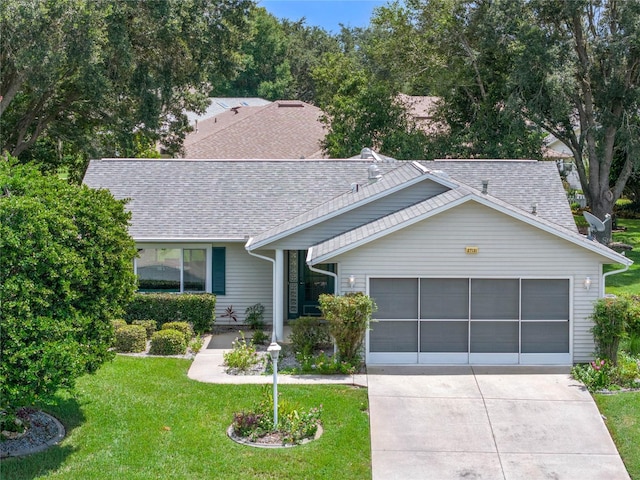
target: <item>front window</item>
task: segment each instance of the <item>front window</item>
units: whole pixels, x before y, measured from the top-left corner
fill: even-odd
[[[139,256],[136,262],[136,272],[139,284],[139,290],[145,292],[203,292],[206,288],[206,249],[202,248],[187,249],[177,248],[145,248],[139,250]]]

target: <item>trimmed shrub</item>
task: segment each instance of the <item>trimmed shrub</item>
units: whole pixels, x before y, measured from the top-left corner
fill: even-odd
[[[321,294],[319,298],[320,308],[324,317],[328,320],[330,333],[335,340],[338,351],[338,361],[357,365],[360,360],[360,352],[372,313],[378,308],[372,299],[360,292],[342,296],[337,296],[325,294]]]
[[[294,352],[308,355],[314,351],[331,344],[331,339],[329,331],[329,325],[326,320],[318,317],[300,317],[291,323],[291,333],[289,337]]]
[[[150,349],[149,353],[153,355],[181,355],[186,353],[187,346],[183,332],[171,329],[166,329],[155,332],[152,336]]]
[[[628,298],[622,297],[606,297],[598,300],[594,305],[593,313],[590,318],[594,321],[594,325],[591,330],[593,334],[596,347],[596,353],[600,356],[612,362],[614,366],[617,364],[617,355],[620,342],[625,336],[627,326],[632,318],[632,311],[631,304]]]
[[[121,328],[127,325],[127,323],[125,320],[121,319],[116,319],[111,321],[111,322],[115,332],[116,331]]]
[[[154,320],[134,320],[133,322],[132,320],[132,325],[139,325],[144,327],[146,331],[146,335],[148,340],[150,339],[153,334],[157,329],[157,322]]]
[[[119,328],[115,331],[115,348],[118,352],[131,353],[142,352],[146,350],[146,331],[144,327],[139,325],[126,325]]]
[[[175,330],[179,331],[183,334],[185,339],[185,343],[188,344],[193,336],[194,332],[192,327],[189,323],[185,322],[170,322],[163,324],[161,330]]]
[[[203,333],[211,330],[215,320],[215,312],[216,296],[212,294],[172,294],[166,293],[154,294],[137,293],[126,309],[125,320],[130,321],[137,319],[152,319],[156,321],[159,329],[165,323],[169,322],[180,321],[191,323],[196,333]]]

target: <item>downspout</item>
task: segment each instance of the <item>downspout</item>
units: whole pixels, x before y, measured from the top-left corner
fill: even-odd
[[[246,251],[252,256],[271,262],[273,266],[272,271],[273,298],[272,303],[273,303],[272,326],[272,338],[271,342],[274,343],[277,341],[276,334],[276,326],[275,324],[276,320],[275,315],[276,303],[276,294],[277,296],[276,287],[276,263],[275,259],[255,253],[248,249],[249,245],[253,242],[253,237],[251,237],[245,246]]]
[[[311,255],[313,246],[307,250],[308,252],[306,262],[309,269],[314,272],[330,276],[334,278],[334,294],[338,296],[338,275],[333,272],[322,270],[314,268],[309,262]]]
[[[308,249],[307,259],[306,257],[307,266],[310,270],[314,272],[323,274],[328,275],[334,278],[334,295],[338,296],[338,277],[336,273],[328,271],[317,269],[310,265],[309,261],[310,261],[312,251],[312,247]],[[334,350],[334,356],[337,355],[337,343],[333,337],[330,338],[333,340]]]
[[[630,267],[630,265],[625,265],[624,268],[604,273],[602,276],[602,293],[603,297],[605,296],[606,278],[607,276],[620,273],[626,272]]]

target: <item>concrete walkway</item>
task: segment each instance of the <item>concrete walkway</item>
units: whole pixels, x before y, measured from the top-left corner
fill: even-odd
[[[225,372],[223,353],[232,349],[231,344],[238,336],[238,332],[229,332],[205,338],[203,347],[196,356],[188,372],[188,378],[206,383],[229,384],[267,384],[272,382],[272,375],[230,375]],[[351,375],[289,375],[279,374],[278,379],[278,384],[345,384],[362,386],[367,387],[367,376],[363,374]],[[285,327],[285,339],[289,333]]]
[[[628,474],[590,394],[566,373],[557,373],[557,369],[534,370],[523,367],[509,369],[493,367],[372,367],[368,369],[373,480],[481,479],[500,480],[532,479],[629,480]]]
[[[629,476],[591,396],[581,385],[570,378],[567,368],[499,367],[394,367],[369,367],[367,375],[341,376],[307,376],[279,375],[278,382],[284,384],[353,384],[368,387],[370,413],[373,480],[447,480],[451,479],[526,480],[548,479],[559,480],[629,480]],[[204,340],[205,347],[196,356],[188,373],[189,378],[208,383],[238,384],[271,382],[272,376],[235,376],[226,374],[223,365],[223,352],[229,349],[237,334],[232,332]]]

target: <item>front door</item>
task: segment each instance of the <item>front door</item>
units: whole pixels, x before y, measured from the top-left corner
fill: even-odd
[[[301,316],[320,316],[318,300],[320,295],[324,293],[333,294],[335,281],[332,276],[319,273],[310,270],[305,261],[306,255],[306,251],[289,251],[288,286],[288,319],[297,318]],[[335,272],[335,264],[321,264],[316,267],[320,270],[326,270],[331,272]]]

